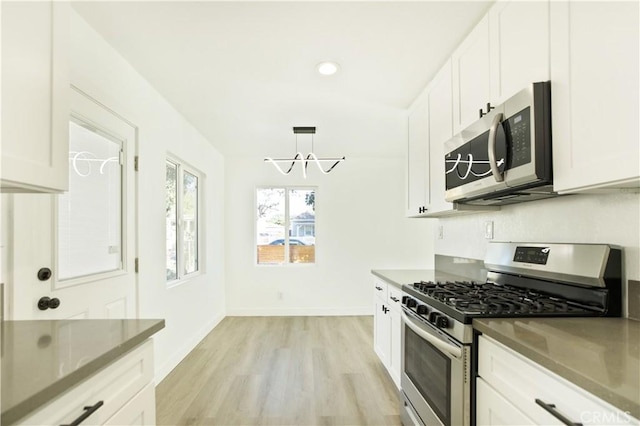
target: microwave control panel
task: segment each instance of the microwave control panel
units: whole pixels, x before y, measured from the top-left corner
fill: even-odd
[[[505,132],[508,139],[507,146],[509,147],[508,162],[508,169],[514,168],[531,162],[531,109],[528,107],[504,121]]]

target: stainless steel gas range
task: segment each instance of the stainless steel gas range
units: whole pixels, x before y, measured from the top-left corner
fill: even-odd
[[[401,384],[404,408],[402,414],[403,424],[456,426],[473,424],[472,402],[474,389],[471,369],[474,353],[472,318],[505,317],[621,316],[621,250],[602,244],[497,243],[489,244],[484,263],[487,273],[486,281],[455,280],[444,282],[420,282],[404,285],[402,305],[402,369]]]

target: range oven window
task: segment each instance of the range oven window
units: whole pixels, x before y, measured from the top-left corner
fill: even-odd
[[[451,422],[451,363],[450,359],[432,345],[421,338],[405,324],[405,358],[404,371],[445,426],[450,426]]]

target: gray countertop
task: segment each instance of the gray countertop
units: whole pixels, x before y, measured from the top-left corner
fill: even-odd
[[[397,269],[399,270],[371,270],[372,274],[397,287],[401,288],[403,284],[408,284],[421,281],[435,281],[458,280],[463,280],[467,278],[444,272],[428,269],[404,270]]]
[[[477,330],[521,354],[634,417],[640,420],[640,322],[622,318],[560,318],[538,319],[521,318],[523,319],[474,319],[473,326]]]
[[[164,327],[164,320],[143,319],[139,320],[50,320],[28,321],[7,321],[2,324],[2,380],[1,385],[2,403],[1,424],[9,425],[39,408],[70,388],[86,379],[144,341]]]

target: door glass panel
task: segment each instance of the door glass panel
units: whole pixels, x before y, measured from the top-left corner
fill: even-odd
[[[58,197],[58,251],[58,279],[64,280],[122,269],[122,168],[120,164],[121,142],[75,119],[70,122],[69,133],[69,191]]]
[[[182,210],[182,220],[184,270],[185,274],[193,273],[198,270],[198,234],[197,230],[198,218],[198,177],[190,173],[185,171],[183,175]]]

